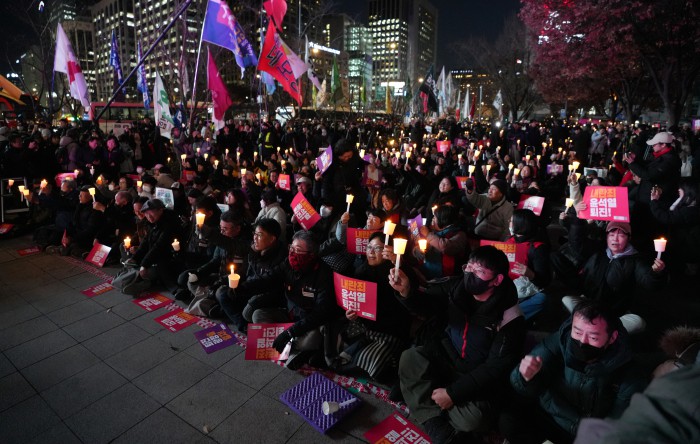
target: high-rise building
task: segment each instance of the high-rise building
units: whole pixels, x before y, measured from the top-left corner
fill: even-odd
[[[345,28],[345,39],[344,37],[345,50],[348,55],[348,69],[349,99],[352,107],[359,111],[364,109],[371,96],[372,80],[372,52],[373,48],[371,32],[369,28],[359,24],[353,24]]]
[[[406,81],[410,81],[412,89],[417,83],[417,79],[425,75],[431,64],[435,64],[437,48],[437,36],[438,14],[436,8],[427,0],[368,0],[369,8],[369,28],[372,34],[373,44],[373,81],[375,89],[375,101],[384,99],[386,85],[390,84],[394,95],[401,95]]]

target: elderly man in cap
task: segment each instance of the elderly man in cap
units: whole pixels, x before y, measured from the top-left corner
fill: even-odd
[[[665,263],[660,259],[654,259],[653,263],[644,259],[630,243],[632,230],[629,223],[612,221],[606,226],[606,248],[592,255],[586,263],[580,275],[582,280],[581,284],[582,296],[566,296],[561,300],[570,313],[583,297],[598,301],[618,316],[629,333],[639,332],[644,330],[646,323],[640,316],[628,312],[633,309],[635,297],[643,290],[657,290],[662,287],[665,281]]]
[[[502,179],[495,179],[490,183],[487,193],[483,194],[478,194],[474,192],[473,187],[468,186],[466,190],[466,198],[468,202],[479,210],[475,223],[474,230],[474,234],[479,237],[484,239],[500,241],[504,240],[510,236],[509,230],[510,222],[513,212],[513,205],[507,201],[506,196],[508,185],[506,181]],[[472,183],[468,180],[468,184]]]
[[[181,227],[175,213],[165,207],[164,203],[159,199],[150,199],[141,207],[141,212],[149,223],[148,233],[142,241],[130,261],[140,267],[138,279],[123,288],[123,292],[128,294],[137,295],[151,286],[154,280],[159,279],[167,286],[171,288],[176,286],[167,270],[172,261],[173,243],[175,239],[182,239]]]

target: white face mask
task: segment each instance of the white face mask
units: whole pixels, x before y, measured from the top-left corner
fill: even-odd
[[[146,193],[150,193],[152,192],[152,188],[151,185],[144,184],[142,187],[142,190]]]
[[[113,184],[109,184],[108,187],[109,190],[112,191],[115,189],[115,185]]]
[[[321,217],[326,218],[330,216],[332,212],[331,208],[325,206],[321,206],[320,209],[319,214],[320,212]]]
[[[261,208],[265,208],[266,204],[264,200],[262,200],[261,198],[260,203]]]

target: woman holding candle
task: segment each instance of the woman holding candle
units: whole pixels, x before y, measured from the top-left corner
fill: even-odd
[[[461,271],[461,267],[467,260],[470,249],[466,233],[461,228],[458,224],[458,208],[448,205],[442,205],[437,208],[431,226],[424,226],[420,228],[420,233],[427,241],[427,248],[424,253],[418,248],[413,248],[413,254],[422,264],[420,270],[428,280],[441,277],[458,275]]]
[[[427,224],[431,224],[433,219],[433,212],[430,210],[436,205],[450,205],[459,208],[462,206],[461,194],[458,188],[456,179],[452,176],[446,176],[441,179],[436,190],[431,195],[427,203],[426,208],[423,213],[427,220]]]

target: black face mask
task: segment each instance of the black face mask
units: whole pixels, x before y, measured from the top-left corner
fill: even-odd
[[[593,346],[589,344],[584,344],[577,340],[572,339],[571,344],[571,350],[574,357],[578,360],[584,362],[589,362],[595,360],[599,358],[605,353],[606,349],[605,347],[599,348]]]
[[[494,279],[487,281],[482,279],[478,277],[472,272],[464,272],[464,287],[467,292],[473,295],[479,295],[485,293],[489,287],[489,283]]]

